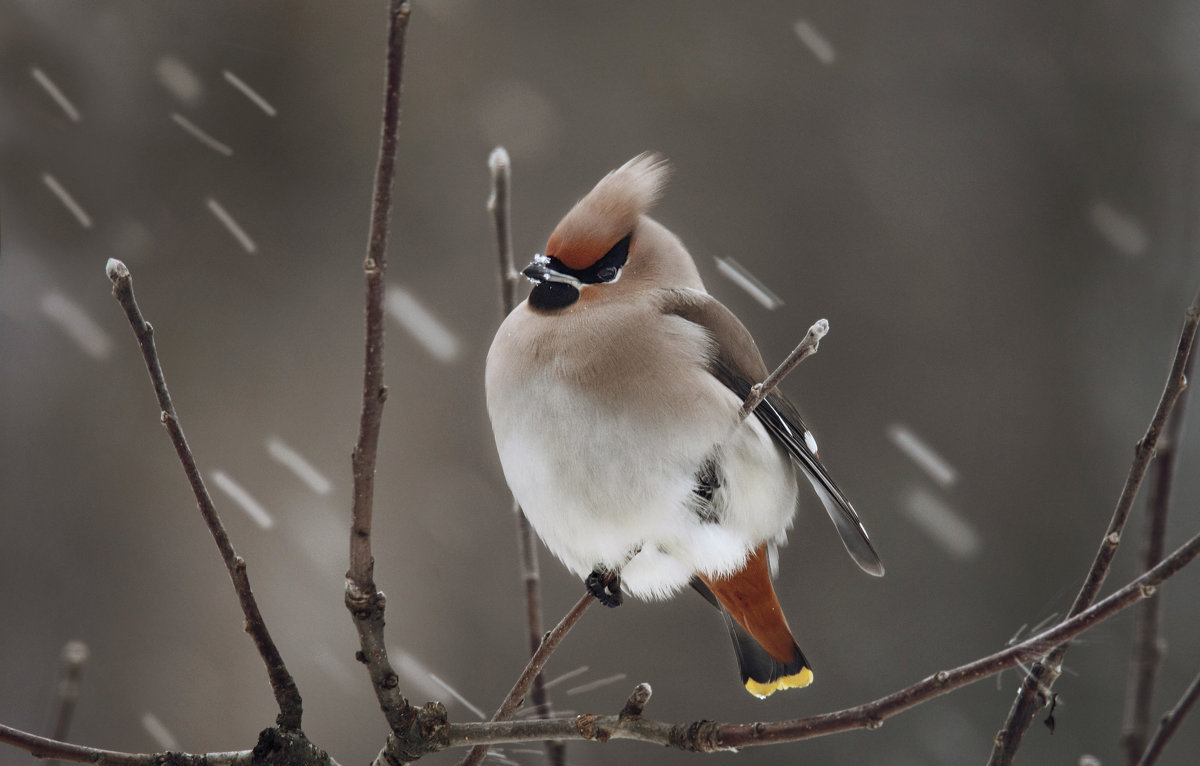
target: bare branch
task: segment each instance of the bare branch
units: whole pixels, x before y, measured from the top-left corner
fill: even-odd
[[[253,755],[251,750],[193,755],[184,753],[134,754],[81,746],[42,737],[0,724],[0,741],[26,751],[35,757],[41,759],[51,758],[65,761],[96,764],[96,766],[223,766],[250,766]]]
[[[542,641],[517,681],[492,717],[491,722],[507,721],[520,706],[529,688],[561,641],[594,602],[595,598],[589,592],[584,595]],[[477,764],[486,753],[486,746],[474,747],[460,765]],[[559,739],[552,735],[540,739]],[[457,744],[471,744],[470,739]],[[484,744],[492,744],[498,740],[494,740]]]
[[[1135,610],[1134,641],[1125,706],[1125,720],[1120,743],[1128,766],[1136,766],[1144,752],[1149,732],[1150,714],[1157,671],[1165,649],[1164,641],[1160,634],[1162,599],[1154,596]],[[1178,399],[1159,440],[1147,504],[1147,520],[1143,555],[1144,569],[1148,569],[1161,560],[1164,552],[1168,512],[1187,408],[1188,390],[1185,386]],[[1190,381],[1195,360],[1195,339],[1184,369],[1184,379]]]
[[[348,578],[361,594],[375,591],[370,543],[375,468],[382,411],[387,392],[383,383],[384,361],[384,312],[387,253],[403,75],[405,36],[410,10],[405,0],[391,0],[389,6],[389,29],[387,45],[384,110],[381,142],[375,178],[367,255],[364,264],[366,283],[366,335],[363,394],[358,438],[352,457],[354,485],[353,517]]]
[[[253,750],[193,754],[182,752],[135,754],[81,746],[39,736],[0,724],[0,742],[12,745],[40,759],[53,759],[106,766],[251,766],[255,763],[285,763],[294,766],[340,766],[327,753],[312,745],[301,732],[269,728],[260,733],[258,742]]]
[[[877,728],[888,718],[941,695],[1040,656],[1155,592],[1162,583],[1200,556],[1200,534],[1196,535],[1154,568],[1077,615],[1004,650],[952,669],[938,672],[913,685],[863,705],[812,717],[771,723],[726,724],[709,721],[672,724],[631,716],[585,714],[571,718],[451,724],[438,734],[451,746],[496,744],[557,738],[567,740],[588,739],[592,740],[627,739],[645,741],[689,751],[715,751],[800,740],[848,730]]]
[[[516,304],[516,293],[519,276],[514,265],[511,231],[510,198],[511,176],[511,166],[508,153],[503,147],[496,147],[489,157],[488,164],[491,171],[492,191],[487,203],[487,210],[492,213],[497,240],[499,259],[499,271],[501,283],[501,304],[504,315],[510,313]]]
[[[820,340],[829,332],[829,322],[825,319],[821,319],[812,325],[800,343],[768,377],[765,381],[755,385],[743,403],[741,413],[743,419],[753,412],[756,407],[779,386],[782,381],[801,361],[817,352]]]
[[[232,581],[245,617],[245,630],[252,638],[266,666],[271,685],[280,710],[277,722],[282,729],[300,730],[302,714],[302,701],[296,685],[268,631],[251,589],[244,560],[237,554],[219,517],[187,442],[169,393],[154,343],[153,328],[144,318],[134,296],[130,272],[122,261],[111,259],[106,264],[106,272],[113,284],[113,292],[124,311],[137,339],[154,388],[161,413],[160,420],[166,428],[204,519],[216,543]]]
[[[514,267],[511,228],[510,196],[511,166],[507,151],[502,147],[495,147],[487,161],[491,172],[492,190],[486,206],[492,215],[497,239],[502,312],[506,317],[515,307],[518,275]],[[542,609],[537,540],[531,525],[514,498],[513,510],[517,528],[517,544],[526,604],[526,620],[531,655],[537,651],[545,632]],[[532,690],[534,705],[540,718],[549,718],[553,713],[546,690],[543,676],[539,673],[534,680]],[[565,749],[561,743],[547,742],[546,749],[551,766],[562,766],[565,762]]]
[[[1200,697],[1200,674],[1198,674],[1189,685],[1176,705],[1162,717],[1159,728],[1149,742],[1137,766],[1152,766],[1157,760],[1166,744],[1176,731],[1183,718],[1187,715]]]
[[[1136,446],[1133,462],[1110,523],[1083,584],[1067,616],[1078,615],[1093,602],[1107,574],[1121,537],[1128,516],[1171,410],[1186,385],[1185,370],[1200,320],[1200,288],[1185,312],[1185,318],[1170,371],[1162,394],[1146,433]],[[996,735],[988,766],[1009,766],[1022,739],[1037,713],[1049,700],[1047,692],[1059,675],[1063,659],[1069,647],[1064,644],[1057,647],[1042,661],[1034,663],[1024,681],[1002,728]]]
[[[526,604],[526,619],[531,656],[536,654],[545,633],[541,600],[540,576],[536,536],[526,516],[514,499],[513,508],[517,523],[518,552],[520,557]],[[532,697],[538,717],[550,718],[554,712],[546,689],[544,675],[540,672],[533,678]],[[565,762],[565,747],[559,742],[547,741],[545,745],[550,766],[562,766]]]
[[[50,730],[51,739],[63,740],[67,737],[80,690],[80,677],[89,657],[88,645],[81,641],[71,641],[64,645],[61,656],[63,667],[63,672],[57,691],[54,720]]]
[[[349,569],[347,575],[345,602],[354,619],[362,648],[356,657],[365,664],[385,717],[394,733],[410,729],[415,712],[400,692],[398,677],[388,659],[383,633],[386,598],[375,586],[370,540],[378,441],[387,389],[383,382],[384,366],[384,311],[387,250],[402,90],[405,44],[410,8],[405,0],[390,0],[382,132],[374,189],[367,254],[364,266],[366,288],[364,381],[358,438],[351,458],[354,481]]]

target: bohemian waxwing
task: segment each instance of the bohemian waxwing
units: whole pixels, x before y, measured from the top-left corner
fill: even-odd
[[[798,499],[797,469],[808,480],[831,517],[850,555],[868,574],[883,575],[883,567],[858,516],[817,457],[817,445],[794,408],[780,393],[771,394],[747,419],[740,418],[740,406],[753,385],[769,373],[749,332],[727,308],[707,294],[693,261],[678,238],[646,214],[666,182],[667,164],[652,154],[642,154],[604,177],[558,224],[545,248],[522,273],[535,284],[529,297],[505,318],[489,351],[486,368],[487,405],[503,470],[512,492],[545,545],[608,606],[620,604],[622,590],[644,599],[665,598],[690,584],[725,614],[746,688],[758,697],[811,683],[813,673],[790,631],[772,586],[777,547],[785,542]]]

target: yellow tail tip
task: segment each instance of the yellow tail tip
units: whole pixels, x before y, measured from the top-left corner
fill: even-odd
[[[814,677],[811,669],[806,667],[795,674],[783,677],[764,683],[749,678],[745,684],[747,691],[758,698],[763,699],[781,689],[806,687],[812,683]]]

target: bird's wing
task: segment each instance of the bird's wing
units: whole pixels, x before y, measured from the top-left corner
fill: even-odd
[[[772,393],[755,409],[754,414],[801,468],[830,516],[849,554],[865,572],[882,577],[884,568],[857,513],[817,456],[816,444],[796,409],[782,394],[777,391]],[[761,382],[767,377],[768,371],[750,333],[731,311],[706,293],[689,289],[661,290],[663,313],[674,314],[703,327],[710,333],[716,346],[709,372],[744,401],[754,384]]]

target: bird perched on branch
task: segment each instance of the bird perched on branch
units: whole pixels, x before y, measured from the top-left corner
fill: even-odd
[[[830,515],[850,555],[867,573],[883,575],[883,568],[854,509],[818,459],[816,442],[789,401],[773,392],[746,418],[740,411],[744,398],[769,373],[750,334],[731,312],[706,292],[693,260],[678,238],[646,214],[663,188],[669,169],[656,155],[642,154],[607,175],[567,213],[523,275],[534,283],[531,295],[502,322],[489,352],[486,369],[487,405],[504,474],[514,495],[543,542],[607,606],[619,605],[623,591],[644,599],[666,598],[690,584],[725,614],[746,689],[762,698],[781,688],[808,686],[814,676],[792,634],[772,586],[777,546],[785,543],[799,496],[799,476],[805,477]]]

